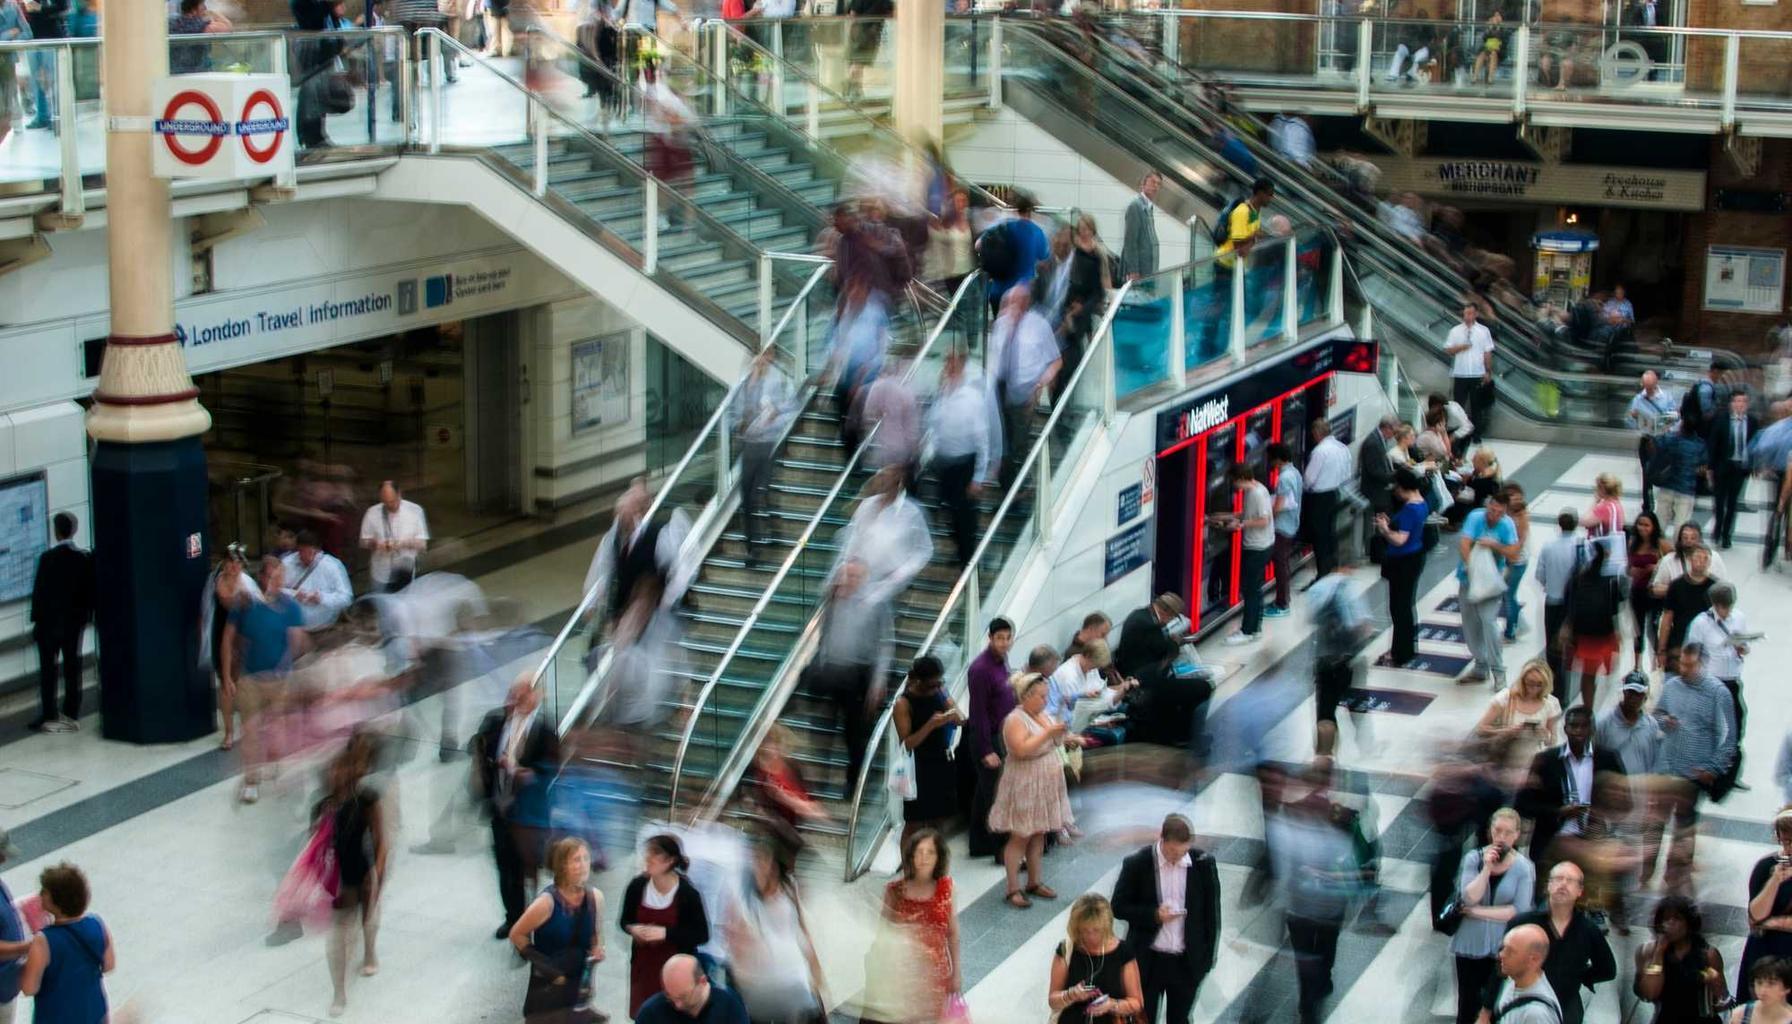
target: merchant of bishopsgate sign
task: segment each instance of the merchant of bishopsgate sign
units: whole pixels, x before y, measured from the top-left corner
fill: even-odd
[[[1550,165],[1503,160],[1375,157],[1374,162],[1384,171],[1381,186],[1391,191],[1409,191],[1442,199],[1582,204],[1593,206],[1636,207],[1669,210],[1701,210],[1705,204],[1705,172],[1567,164]]]

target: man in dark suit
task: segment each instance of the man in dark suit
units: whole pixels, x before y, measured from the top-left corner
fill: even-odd
[[[1548,867],[1561,857],[1551,854],[1551,846],[1559,835],[1579,835],[1591,810],[1608,819],[1626,814],[1629,806],[1594,805],[1602,797],[1629,792],[1627,786],[1600,787],[1597,780],[1606,773],[1627,774],[1617,752],[1593,747],[1591,739],[1593,730],[1591,712],[1582,704],[1566,711],[1562,722],[1566,744],[1542,751],[1533,758],[1526,785],[1517,794],[1515,806],[1519,813],[1535,822],[1530,851],[1540,881],[1548,877]]]
[[[1176,746],[1189,739],[1200,745],[1204,729],[1198,724],[1204,717],[1204,705],[1213,693],[1210,681],[1200,678],[1179,679],[1173,667],[1181,649],[1183,634],[1187,633],[1186,608],[1179,594],[1164,592],[1146,606],[1135,610],[1124,619],[1120,639],[1114,650],[1113,666],[1122,678],[1138,678],[1142,706],[1128,715],[1137,728],[1137,739]]]
[[[493,937],[505,938],[526,907],[525,890],[531,890],[541,865],[547,825],[547,791],[560,763],[559,738],[553,722],[539,712],[539,695],[528,672],[513,682],[504,706],[488,712],[474,738],[475,771],[491,820],[493,847],[505,920]]]
[[[1360,490],[1375,512],[1387,512],[1393,504],[1393,489],[1395,470],[1388,453],[1394,445],[1394,437],[1401,423],[1397,416],[1390,414],[1382,417],[1376,430],[1365,437],[1358,450],[1358,474]]]
[[[95,571],[93,555],[74,546],[77,519],[70,513],[58,512],[51,521],[55,543],[39,557],[29,611],[40,664],[40,715],[29,724],[30,730],[42,732],[67,732],[77,730],[82,698],[81,644],[85,630],[94,617]],[[64,686],[61,713],[57,713],[55,694],[59,663]]]
[[[1750,473],[1749,446],[1759,429],[1759,420],[1749,412],[1749,395],[1739,389],[1730,395],[1728,413],[1712,420],[1708,429],[1707,440],[1715,508],[1714,540],[1724,551],[1730,548],[1738,502]]]
[[[1164,819],[1159,840],[1124,859],[1111,899],[1114,915],[1128,923],[1127,939],[1138,958],[1144,1001],[1140,1019],[1156,1024],[1159,1002],[1167,1002],[1166,1024],[1188,1024],[1201,983],[1215,963],[1220,929],[1220,897],[1217,863],[1211,855],[1193,847],[1191,824],[1184,816],[1172,813]]]
[[[1139,193],[1125,209],[1123,243],[1121,259],[1122,271],[1127,279],[1136,281],[1156,273],[1159,260],[1159,245],[1155,222],[1155,197],[1161,185],[1162,177],[1154,170],[1148,170],[1141,180]]]

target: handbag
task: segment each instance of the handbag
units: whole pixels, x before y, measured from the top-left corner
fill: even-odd
[[[1456,934],[1466,915],[1459,886],[1439,912],[1433,926],[1435,931],[1452,936]],[[1490,903],[1493,891],[1497,885],[1497,881],[1490,880],[1483,898],[1484,902]],[[1479,863],[1480,852],[1476,851],[1473,855]]]
[[[1489,548],[1477,545],[1471,552],[1467,569],[1467,596],[1469,601],[1478,603],[1493,599],[1504,594],[1507,588],[1504,575],[1499,568],[1494,552]]]
[[[918,785],[915,752],[911,750],[904,749],[893,759],[886,784],[894,797],[906,802],[918,799]]]
[[[296,922],[320,925],[327,923],[340,887],[340,874],[334,846],[334,813],[326,813],[320,817],[317,827],[281,882],[274,897],[275,922],[283,924]]]

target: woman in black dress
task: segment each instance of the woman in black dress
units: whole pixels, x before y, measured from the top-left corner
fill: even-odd
[[[948,753],[952,730],[965,719],[943,691],[943,665],[932,655],[924,655],[916,659],[910,670],[903,692],[894,705],[893,718],[897,734],[906,749],[913,752],[915,765],[916,798],[904,802],[904,826],[901,839],[905,843],[914,832],[925,827],[940,828],[956,811],[956,781]]]
[[[1743,951],[1739,969],[1737,993],[1747,993],[1752,966],[1757,960],[1769,956],[1792,959],[1792,806],[1777,813],[1773,823],[1774,836],[1779,848],[1775,853],[1762,857],[1753,868],[1749,881],[1749,900],[1747,910],[1751,930]]]
[[[1063,369],[1056,379],[1054,397],[1060,395],[1081,362],[1087,341],[1097,321],[1105,310],[1107,294],[1112,289],[1109,255],[1098,235],[1094,218],[1088,214],[1081,214],[1075,225],[1069,282],[1065,300],[1060,342]]]
[[[1047,1003],[1060,1024],[1082,1024],[1124,1020],[1141,1011],[1144,1002],[1138,965],[1133,951],[1114,935],[1112,909],[1107,898],[1091,893],[1078,898],[1069,912],[1068,940],[1057,948],[1051,969]]]
[[[1714,1010],[1727,996],[1721,955],[1707,943],[1702,934],[1702,917],[1692,900],[1669,894],[1657,904],[1652,927],[1657,938],[1637,950],[1634,991],[1638,998],[1657,1006],[1653,1020],[1659,1024],[1717,1024],[1719,1017]]]
[[[367,781],[378,761],[378,741],[373,734],[357,730],[326,770],[326,792],[315,809],[314,822],[330,815],[339,882],[338,893],[333,904],[332,924],[326,944],[327,960],[333,986],[330,1016],[339,1016],[346,1006],[346,984],[349,953],[357,928],[361,933],[363,953],[360,975],[370,978],[380,970],[376,947],[379,917],[379,899],[385,879],[388,848],[381,792]]]

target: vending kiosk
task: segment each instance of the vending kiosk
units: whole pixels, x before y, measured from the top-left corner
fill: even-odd
[[[1253,467],[1257,478],[1273,490],[1275,482],[1268,468],[1267,446],[1278,440],[1292,448],[1296,464],[1304,466],[1311,443],[1310,423],[1328,415],[1337,371],[1375,373],[1376,343],[1357,339],[1325,339],[1224,379],[1159,413],[1157,424],[1156,483],[1159,502],[1153,553],[1153,593],[1174,592],[1186,599],[1193,631],[1204,634],[1242,600],[1243,587],[1273,582],[1273,567],[1258,581],[1240,580],[1241,535],[1211,525],[1211,516],[1243,509],[1227,475],[1240,461]]]

